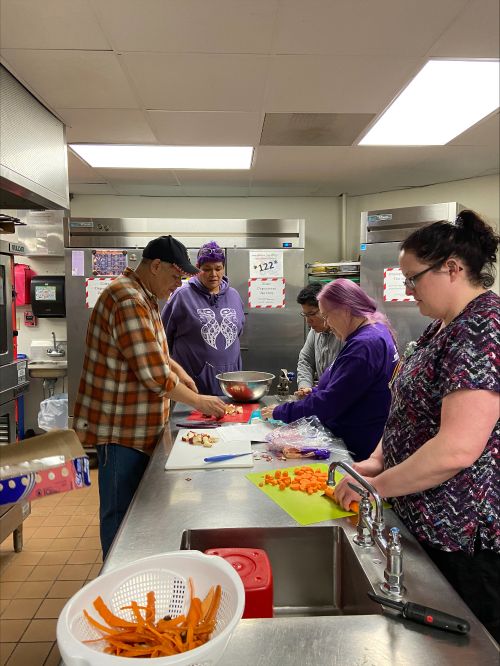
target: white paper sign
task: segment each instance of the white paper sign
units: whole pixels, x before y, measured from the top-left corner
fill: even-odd
[[[250,278],[262,278],[275,277],[282,278],[284,274],[283,271],[283,250],[252,250],[249,254],[250,270],[249,272]]]
[[[99,296],[104,290],[115,278],[113,277],[106,278],[86,278],[86,308],[93,308],[95,305]]]
[[[404,284],[404,275],[399,267],[384,268],[383,300],[386,302],[411,302],[415,300],[413,297],[406,294],[406,288]]]
[[[285,278],[251,278],[248,282],[248,300],[250,308],[285,308]]]

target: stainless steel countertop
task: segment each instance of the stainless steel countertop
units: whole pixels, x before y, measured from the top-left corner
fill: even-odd
[[[406,664],[431,666],[465,663],[470,665],[499,666],[499,653],[497,645],[392,512],[385,511],[387,525],[401,527],[404,548],[405,585],[407,589],[407,599],[465,618],[471,623],[470,635],[461,636],[423,626],[390,615],[365,615],[279,618],[240,621],[221,660],[221,666],[272,666],[284,663],[288,666],[361,665],[401,666]],[[297,522],[243,477],[249,470],[240,468],[183,471],[163,470],[177,430],[173,425],[158,444],[135,497],[104,565],[104,573],[142,557],[179,549],[183,532],[187,529],[200,529],[241,527],[297,527]],[[376,548],[362,549],[354,546],[354,552],[375,590],[383,577],[384,559]],[[338,521],[328,521],[317,525],[340,525],[351,538],[355,533],[355,519],[346,518]],[[274,460],[270,463],[262,459],[255,461],[253,471],[290,466],[290,462]],[[173,424],[186,416],[190,410],[185,406],[177,404],[172,419]],[[265,445],[253,445],[258,450]]]

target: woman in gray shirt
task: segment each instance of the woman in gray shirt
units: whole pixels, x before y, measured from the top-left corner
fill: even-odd
[[[319,312],[317,297],[323,286],[319,283],[311,283],[301,290],[296,301],[301,305],[302,311],[301,315],[307,322],[311,329],[299,354],[297,373],[298,390],[295,395],[302,398],[310,392],[316,380],[323,374],[324,370],[332,364],[342,348],[342,343],[329,329]]]

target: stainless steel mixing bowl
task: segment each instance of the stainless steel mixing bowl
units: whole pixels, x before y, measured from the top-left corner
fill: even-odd
[[[244,403],[257,401],[267,394],[275,377],[273,374],[264,372],[254,371],[234,371],[232,372],[227,372],[216,375],[223,393],[236,402],[240,402]]]

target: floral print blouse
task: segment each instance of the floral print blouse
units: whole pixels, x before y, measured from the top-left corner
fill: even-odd
[[[412,354],[405,360],[393,385],[393,400],[383,439],[384,464],[386,469],[403,462],[439,431],[442,400],[449,394],[460,389],[485,390],[500,392],[500,298],[491,291],[486,291],[471,301],[449,325],[440,330],[441,320],[431,323],[419,339]],[[481,456],[470,466],[440,485],[421,492],[392,499],[394,509],[408,528],[418,540],[445,551],[462,551],[472,556],[477,548],[500,552],[500,418],[496,424]],[[475,419],[476,415],[471,413],[468,418]]]

